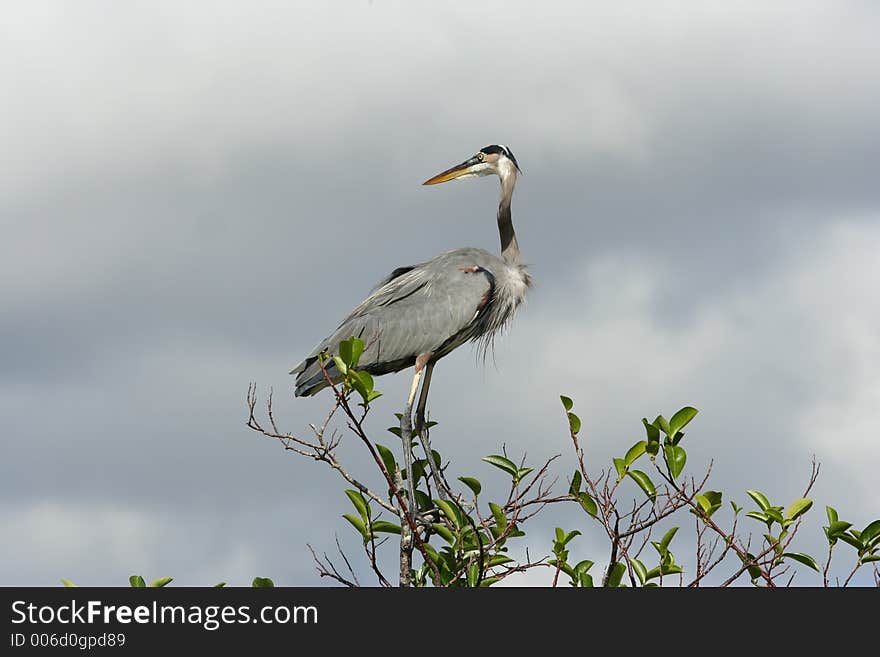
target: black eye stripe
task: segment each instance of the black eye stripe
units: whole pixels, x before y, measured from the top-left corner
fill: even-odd
[[[479,150],[486,154],[502,154],[512,161],[518,170],[520,168],[515,157],[510,149],[503,145],[492,144]]]

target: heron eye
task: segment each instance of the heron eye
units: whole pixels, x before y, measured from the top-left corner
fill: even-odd
[[[484,159],[484,153],[480,152],[477,153],[477,158],[479,161],[483,161]]]

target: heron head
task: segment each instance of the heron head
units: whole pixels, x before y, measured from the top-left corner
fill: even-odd
[[[425,185],[432,185],[459,178],[477,177],[495,174],[503,181],[510,179],[515,179],[516,173],[521,171],[511,150],[503,145],[490,145],[481,149],[473,156],[461,163],[436,175],[423,183]]]

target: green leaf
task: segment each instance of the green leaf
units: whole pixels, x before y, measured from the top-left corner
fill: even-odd
[[[656,490],[654,485],[649,476],[641,470],[632,470],[627,472],[627,475],[631,477],[652,501],[656,499]]]
[[[721,504],[722,504],[723,494],[721,491],[716,491],[710,490],[706,491],[705,495],[709,500],[715,508],[720,508]]]
[[[563,551],[563,556],[559,559],[550,559],[547,563],[551,566],[558,569],[562,572],[572,577],[576,576],[575,575],[574,571],[570,565],[569,565],[563,560],[567,554],[567,552]]]
[[[594,499],[586,492],[582,492],[578,494],[577,499],[586,512],[590,515],[595,518],[598,512],[598,508]]]
[[[748,566],[747,571],[750,577],[753,581],[758,579],[762,573],[761,568],[757,565],[752,565]],[[755,557],[749,553],[749,556],[752,560]]]
[[[721,507],[722,501],[722,493],[719,491],[706,491],[705,493],[696,495],[695,498],[700,507],[706,515],[710,517]]]
[[[771,518],[767,514],[759,512],[754,511],[746,513],[746,516],[757,520],[764,523],[771,523]]]
[[[565,534],[563,529],[559,527],[555,527],[555,541],[560,544],[564,545]]]
[[[712,507],[711,503],[706,496],[702,494],[695,495],[695,500],[706,515],[709,515],[711,507]]]
[[[575,530],[574,531],[568,532],[565,536],[562,542],[564,546],[565,545],[577,536],[581,535],[581,531]]]
[[[730,503],[733,509],[735,514],[738,514],[742,509],[743,508],[736,503],[737,502],[731,501]]]
[[[414,485],[417,485],[420,479],[425,476],[427,463],[424,459],[417,459],[413,461],[412,470]],[[404,479],[406,478],[406,473],[405,471],[401,473]]]
[[[682,568],[678,565],[673,563],[666,566],[661,566],[661,568],[663,575],[679,574],[684,572]]]
[[[427,494],[420,490],[415,490],[416,505],[420,509],[425,510],[429,510],[433,508],[433,505],[431,499]]]
[[[527,475],[533,471],[533,468],[527,467],[519,468],[514,478],[516,482],[522,481]]]
[[[479,495],[481,491],[481,484],[476,478],[466,477],[462,476],[457,478],[467,486],[473,492],[475,496]]]
[[[800,498],[791,505],[786,512],[785,518],[788,520],[794,520],[796,519],[808,511],[811,507],[813,503],[809,498]]]
[[[673,436],[686,426],[697,414],[698,410],[692,407],[686,406],[675,413],[669,421],[669,429],[668,433]]]
[[[143,577],[139,575],[133,575],[129,577],[130,586],[133,588],[143,588],[147,586]]]
[[[574,566],[574,570],[577,574],[581,574],[587,572],[591,569],[595,562],[588,560],[583,560]]]
[[[766,511],[771,508],[771,504],[765,495],[758,491],[752,490],[748,490],[747,493],[758,505],[762,511]]]
[[[221,588],[225,587],[227,583],[224,581],[213,585],[213,588]]]
[[[351,523],[358,531],[361,535],[363,537],[364,541],[368,540],[369,536],[367,529],[363,520],[359,517],[352,514],[343,514],[342,518],[343,517]]]
[[[339,347],[339,356],[343,362],[347,365],[351,364],[352,358],[351,359],[352,351],[352,341],[349,339],[340,342]]]
[[[777,522],[781,524],[785,521],[784,520],[781,510],[782,507],[769,507],[765,512],[768,517]]]
[[[74,588],[78,586],[71,581],[67,579],[61,579],[62,584],[66,587],[70,588]]]
[[[569,494],[576,497],[580,491],[582,481],[582,477],[579,471],[575,469],[572,479],[569,490]]]
[[[350,365],[353,367],[357,366],[360,358],[364,350],[365,346],[364,342],[361,339],[353,337],[351,340],[352,342]]]
[[[348,489],[344,491],[361,516],[365,521],[369,519],[370,515],[367,503],[364,497],[358,490]]]
[[[437,499],[433,502],[441,509],[448,519],[455,527],[460,528],[462,524],[460,516],[454,502],[440,499]]]
[[[826,535],[830,538],[835,538],[839,536],[852,526],[852,523],[844,521],[835,521],[830,524],[827,528]]]
[[[488,455],[490,456],[483,457],[482,460],[508,473],[513,478],[517,477],[518,468],[511,460],[499,455]]]
[[[673,527],[665,533],[659,542],[661,555],[665,554],[668,550],[668,547],[672,539],[680,527]]]
[[[455,536],[446,526],[439,523],[432,523],[432,527],[437,534],[439,535],[451,545],[455,543]]]
[[[621,562],[615,563],[610,572],[607,585],[609,587],[619,587],[623,577],[627,569],[625,564]]]
[[[371,523],[371,528],[373,532],[380,532],[396,534],[401,534],[401,527],[397,524],[381,520],[376,520]]]
[[[677,445],[666,445],[664,449],[672,479],[674,480],[679,476],[685,465],[686,461],[686,453],[684,449]]]
[[[361,395],[365,402],[369,401],[372,393],[374,385],[372,376],[367,371],[352,371],[352,385],[359,394]]]
[[[814,558],[808,554],[802,553],[797,553],[787,552],[780,555],[783,557],[792,559],[801,563],[809,567],[818,572],[819,568]]]
[[[479,565],[475,560],[469,567],[467,573],[467,582],[469,587],[477,587],[477,584],[480,578],[480,570]]]
[[[626,475],[627,471],[627,466],[624,460],[619,458],[613,458],[613,463],[618,475],[618,481],[622,480],[622,478]]]
[[[338,356],[333,356],[333,360],[336,366],[339,371],[343,376],[347,375],[348,368],[346,364],[343,359]]]
[[[880,520],[875,520],[867,525],[862,531],[860,535],[860,539],[864,545],[869,545],[872,543],[873,539],[880,535]]]
[[[502,508],[498,505],[494,503],[490,502],[489,506],[498,527],[502,529],[502,530],[507,527],[507,519]]]
[[[646,576],[646,581],[653,579],[661,575],[661,569],[659,566],[651,569],[647,571]]]
[[[574,435],[578,434],[581,428],[582,424],[580,418],[575,414],[569,411],[568,416],[570,427],[570,433]]]
[[[647,418],[642,418],[642,421],[647,433],[648,443],[655,443],[659,442],[660,438],[660,433],[658,427],[653,424],[648,422]]]
[[[152,581],[149,585],[149,587],[154,588],[159,588],[164,587],[174,579],[171,577],[162,577]]]
[[[490,557],[487,561],[487,567],[492,567],[509,563],[515,560],[505,555],[497,554]]]
[[[356,366],[364,350],[365,346],[363,341],[356,337],[351,337],[350,339],[342,341],[339,346],[339,355],[347,366],[352,368]]]
[[[838,537],[845,542],[858,550],[862,550],[863,546],[861,542],[858,538],[851,535],[852,534],[843,533]]]
[[[837,511],[833,508],[829,506],[826,506],[826,512],[828,519],[830,525],[839,520]]]
[[[661,415],[658,415],[653,422],[654,426],[661,430],[668,435],[670,434],[670,429],[669,424],[665,418]]]
[[[632,446],[627,452],[624,458],[625,465],[628,466],[635,462],[643,453],[644,455],[647,445],[647,441],[639,441]]]
[[[564,395],[559,397],[563,405],[566,412],[570,411],[573,407],[573,403],[572,399]]]
[[[647,579],[647,569],[643,563],[637,559],[630,559],[630,563],[639,580],[641,584],[645,583]]]
[[[252,583],[252,588],[274,588],[274,583],[271,578],[255,577]]]
[[[360,378],[357,371],[352,370],[350,382],[352,387],[362,398],[365,403],[369,393]]]
[[[376,443],[376,447],[382,461],[387,471],[393,478],[396,468],[396,462],[392,452],[389,448],[383,445]]]
[[[860,563],[865,564],[880,561],[880,555],[866,555],[860,559]]]

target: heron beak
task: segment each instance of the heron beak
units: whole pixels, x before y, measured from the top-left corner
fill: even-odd
[[[438,174],[423,183],[423,185],[433,185],[449,181],[462,176],[472,173],[471,168],[480,163],[480,161],[476,156],[469,159],[464,162]]]

